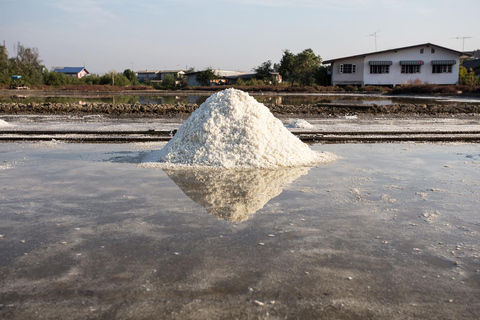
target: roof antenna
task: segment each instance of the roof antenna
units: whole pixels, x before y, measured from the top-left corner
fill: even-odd
[[[366,36],[373,36],[375,39],[375,52],[377,52],[377,37],[380,37],[376,34],[382,30],[379,30],[369,35]]]
[[[450,38],[453,39],[458,39],[456,40],[462,39],[462,55],[464,52],[464,47],[465,39],[468,39],[473,37],[468,36],[470,37],[460,37]]]

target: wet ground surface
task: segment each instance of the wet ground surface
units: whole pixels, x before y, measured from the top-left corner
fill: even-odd
[[[0,318],[11,319],[374,319],[478,319],[480,315],[480,231],[479,202],[480,144],[374,144],[310,145],[314,150],[335,152],[342,159],[313,168],[283,170],[203,172],[167,171],[139,166],[143,159],[162,147],[162,143],[116,144],[68,144],[56,142],[0,143],[0,284]]]
[[[472,115],[402,116],[385,115],[379,116],[355,115],[332,117],[309,117],[293,115],[279,117],[283,124],[293,133],[306,142],[338,143],[357,142],[403,142],[407,141],[454,142],[480,142],[480,115]],[[0,119],[0,141],[60,141],[86,143],[101,142],[135,142],[168,141],[179,127],[186,120],[187,116],[140,118],[122,118],[97,115],[2,115]],[[308,127],[299,127],[293,124],[303,121]]]
[[[167,104],[171,105],[182,104],[202,104],[213,92],[185,92],[177,91],[157,93],[151,91],[137,94],[116,92],[109,93],[103,92],[89,92],[85,93],[62,91],[51,92],[35,91],[22,91],[0,90],[0,103],[77,103],[81,105],[88,103],[104,103],[113,104],[117,103],[140,104]],[[480,99],[476,97],[425,95],[391,95],[382,93],[297,93],[250,92],[259,102],[268,104],[298,106],[308,104],[319,104],[323,103],[338,104],[373,104],[380,105],[425,103],[426,104],[460,104],[467,103],[480,104]]]

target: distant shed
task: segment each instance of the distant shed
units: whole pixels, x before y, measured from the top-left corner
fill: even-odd
[[[90,73],[83,67],[57,67],[52,70],[52,72],[62,73],[68,75],[66,76],[81,78],[88,75]]]

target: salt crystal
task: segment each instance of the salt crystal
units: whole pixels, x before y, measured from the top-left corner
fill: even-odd
[[[256,300],[253,302],[259,306],[264,306],[264,303],[260,301]]]

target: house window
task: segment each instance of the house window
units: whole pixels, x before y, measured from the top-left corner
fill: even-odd
[[[414,73],[420,73],[420,65],[402,65],[401,68],[401,73],[413,74]]]
[[[452,65],[450,64],[441,64],[437,65],[432,65],[432,73],[452,73]]]
[[[370,73],[373,74],[384,74],[389,73],[389,65],[370,65]]]
[[[354,64],[340,64],[340,68],[339,72],[342,73],[347,73],[351,74],[352,73],[356,73],[356,65]]]
[[[431,48],[431,53],[434,54],[435,53],[435,49],[433,48]]]
[[[420,49],[420,53],[423,54],[424,53],[424,49],[422,49],[424,48]]]

